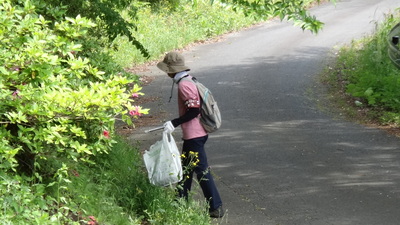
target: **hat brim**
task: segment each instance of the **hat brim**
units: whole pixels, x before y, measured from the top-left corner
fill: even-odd
[[[170,66],[162,61],[163,62],[159,62],[157,65],[158,68],[166,73],[176,73],[184,71],[189,71],[190,69],[189,67],[183,66]]]

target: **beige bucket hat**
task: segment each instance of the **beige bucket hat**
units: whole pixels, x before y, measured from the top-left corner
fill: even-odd
[[[157,64],[157,67],[161,70],[167,73],[176,73],[184,71],[188,71],[191,69],[186,66],[185,65],[185,61],[183,56],[177,52],[171,52],[167,53],[163,60]]]

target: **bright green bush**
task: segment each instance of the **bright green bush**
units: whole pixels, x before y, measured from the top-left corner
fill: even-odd
[[[68,180],[68,166],[75,162],[91,162],[93,156],[109,152],[113,143],[115,118],[120,114],[125,122],[131,123],[131,118],[148,112],[139,106],[133,106],[132,93],[140,91],[140,87],[135,84],[131,91],[127,86],[135,80],[118,74],[106,74],[91,64],[90,59],[84,56],[85,49],[82,41],[95,24],[83,17],[69,18],[55,22],[49,21],[36,13],[35,8],[30,0],[22,1],[0,0],[0,125],[0,155],[1,175],[0,190],[8,190],[7,185],[21,179],[33,183],[39,182],[54,187],[58,190],[62,189]],[[59,209],[69,200],[57,194],[53,199]],[[21,195],[34,193],[21,183]],[[68,209],[62,213],[68,214]],[[15,211],[19,216],[24,215]]]

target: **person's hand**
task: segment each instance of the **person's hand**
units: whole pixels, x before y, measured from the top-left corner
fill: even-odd
[[[169,122],[164,123],[164,131],[170,134],[175,130],[175,128],[171,122],[172,121],[167,121]]]

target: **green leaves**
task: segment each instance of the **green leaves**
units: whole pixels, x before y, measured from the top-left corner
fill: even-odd
[[[299,26],[304,30],[309,30],[314,33],[316,33],[323,27],[323,23],[314,16],[310,15],[307,10],[310,4],[319,1],[305,0],[267,0],[261,1],[239,0],[222,0],[223,3],[230,4],[234,4],[233,8],[237,11],[241,10],[246,14],[244,15],[253,16],[263,19],[269,19],[273,17],[277,17],[281,20],[286,19],[293,22],[295,26]],[[331,0],[331,2],[336,2],[336,0]]]
[[[0,105],[2,109],[0,116],[2,143],[1,147],[8,150],[0,153],[1,157],[9,164],[2,164],[4,170],[15,170],[18,160],[13,159],[17,151],[36,158],[31,170],[42,169],[39,165],[49,159],[64,161],[73,160],[89,161],[95,155],[108,152],[114,141],[112,140],[115,117],[123,114],[123,119],[131,124],[133,116],[129,116],[128,111],[136,108],[142,115],[148,111],[132,104],[134,102],[127,88],[133,81],[123,76],[105,73],[92,64],[90,59],[83,53],[88,46],[82,44],[88,33],[95,25],[91,20],[80,16],[73,18],[69,17],[53,23],[35,12],[35,8],[30,0],[25,1],[19,5],[10,0],[0,2],[0,37],[2,41],[0,45]],[[134,84],[134,91],[139,93],[140,88]]]
[[[23,112],[17,111],[19,112],[9,112],[5,113],[5,115],[10,122],[11,123],[19,123],[28,122],[28,121],[26,117],[27,116],[22,113]]]
[[[77,15],[76,18],[72,18],[68,17],[65,18],[65,21],[57,22],[55,24],[55,30],[60,32],[65,36],[72,39],[76,39],[86,35],[89,29],[95,27],[96,25],[88,19],[87,18],[83,18],[79,15]]]

